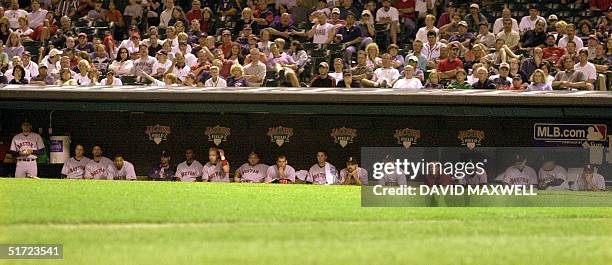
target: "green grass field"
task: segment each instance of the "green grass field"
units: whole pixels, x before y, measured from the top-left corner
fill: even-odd
[[[64,243],[64,260],[0,260],[1,264],[305,264],[612,264],[612,208],[361,208],[359,187],[336,186],[190,183],[0,179],[0,243]]]

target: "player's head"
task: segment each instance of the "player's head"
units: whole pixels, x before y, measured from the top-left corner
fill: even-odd
[[[555,159],[547,158],[549,157],[544,157],[542,160],[542,169],[548,171],[552,170],[555,168],[556,164],[554,160]]]
[[[32,128],[32,127],[31,123],[27,120],[24,120],[21,124],[21,128],[24,133],[28,133],[31,132]]]
[[[160,157],[160,163],[163,165],[169,165],[171,158],[170,154],[166,151],[162,151]]]
[[[327,152],[323,150],[319,150],[316,155],[317,161],[319,164],[323,164],[323,163],[327,162]]]
[[[214,163],[216,163],[219,159],[219,150],[215,147],[210,147],[208,151],[208,156],[209,162]]]
[[[92,153],[93,157],[101,157],[103,153],[103,150],[101,146],[99,145],[94,145],[92,149]]]
[[[185,152],[186,161],[193,161],[195,157],[194,151],[193,148],[187,148],[186,147]]]
[[[594,171],[594,169],[592,165],[588,164],[583,168],[583,174],[587,177],[591,177],[593,175]]]
[[[257,153],[253,152],[251,152],[248,157],[248,161],[249,165],[253,166],[258,164],[260,160]]]
[[[124,159],[122,154],[116,154],[114,157],[114,164],[117,169],[119,169],[123,167]]]
[[[350,156],[347,160],[346,164],[349,172],[352,172],[358,168],[358,163],[357,159],[352,156]]]
[[[521,170],[524,169],[526,162],[526,158],[524,156],[517,154],[514,158],[514,166]]]
[[[83,145],[79,144],[78,143],[75,147],[75,155],[76,157],[80,157],[84,156],[85,150]]]
[[[288,162],[286,156],[284,155],[279,155],[277,158],[277,159],[276,163],[278,167],[284,167],[286,166]]]

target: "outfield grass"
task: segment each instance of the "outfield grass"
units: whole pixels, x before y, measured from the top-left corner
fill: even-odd
[[[0,179],[0,243],[64,243],[64,260],[0,260],[0,264],[299,264],[612,264],[612,208],[361,208],[359,187],[330,186],[143,182]]]

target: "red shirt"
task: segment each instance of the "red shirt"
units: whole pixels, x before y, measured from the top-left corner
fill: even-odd
[[[413,0],[398,0],[393,6],[398,9],[398,12],[401,9],[413,8],[414,10],[415,6],[415,1]],[[400,12],[399,13],[400,17],[408,18],[413,19],[415,18],[415,13],[413,9],[413,12],[409,14],[404,14]]]
[[[201,10],[191,10],[186,13],[186,17],[188,20],[190,22],[195,19],[200,20],[203,18],[203,15]]]
[[[463,64],[461,60],[458,58],[453,59],[455,60],[451,60],[448,58],[445,59],[439,62],[437,68],[438,72],[444,72],[457,69],[461,69],[463,68]]]
[[[589,2],[591,8],[596,7],[600,10],[605,11],[609,9],[612,5],[612,1],[608,0],[590,0]]]
[[[565,49],[560,47],[547,47],[543,49],[543,59],[547,59],[551,58],[552,60],[556,61],[560,58],[565,54]]]
[[[233,44],[230,41],[230,43],[226,45],[227,44],[222,44],[217,48],[220,49],[223,51],[225,58],[229,58]]]

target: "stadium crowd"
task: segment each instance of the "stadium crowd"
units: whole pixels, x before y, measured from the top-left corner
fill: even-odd
[[[612,9],[610,0],[510,1],[502,6],[498,1],[391,0],[224,0],[220,1],[200,0],[132,0],[128,2],[101,0],[0,0],[0,83],[47,85],[113,86],[148,83],[159,86],[233,87],[241,86],[344,87],[376,87],[406,89],[434,88],[438,89],[565,90],[609,90],[612,56]]]

